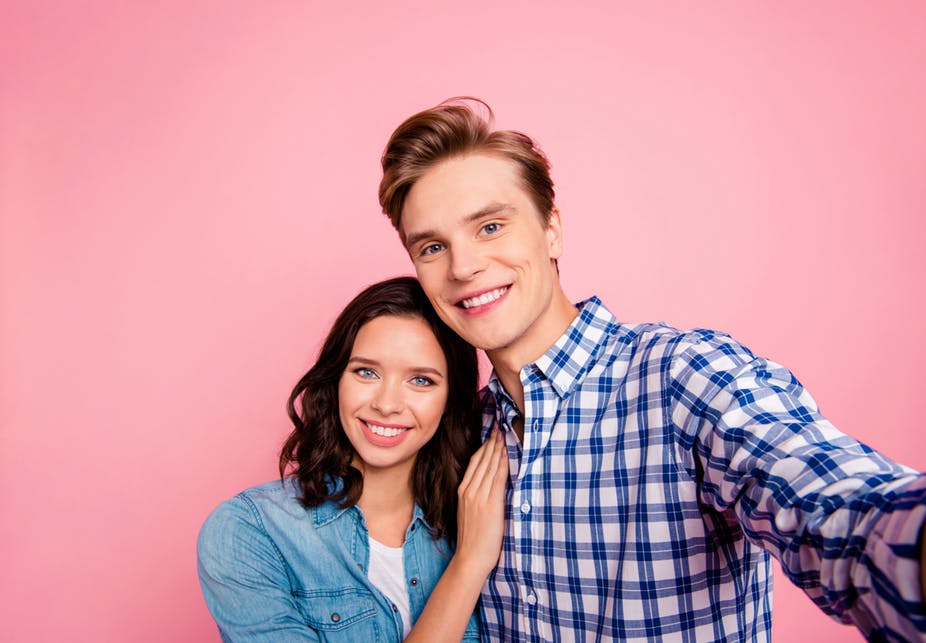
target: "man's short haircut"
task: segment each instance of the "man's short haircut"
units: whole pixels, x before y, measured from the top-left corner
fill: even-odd
[[[387,144],[381,159],[383,174],[379,189],[380,204],[395,228],[401,232],[400,224],[405,201],[411,188],[431,167],[446,159],[479,153],[513,161],[517,167],[525,189],[546,224],[549,220],[554,203],[554,191],[549,161],[533,140],[523,133],[509,130],[492,130],[494,118],[491,108],[482,100],[470,97],[450,98],[434,107],[415,114],[398,126]]]

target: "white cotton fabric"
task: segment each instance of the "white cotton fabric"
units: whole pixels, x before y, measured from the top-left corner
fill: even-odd
[[[403,627],[403,639],[408,636],[412,623],[408,590],[405,585],[404,559],[402,547],[391,547],[370,538],[370,554],[368,578],[394,605],[402,619]]]

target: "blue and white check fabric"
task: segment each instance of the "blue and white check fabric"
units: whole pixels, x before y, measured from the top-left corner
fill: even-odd
[[[482,639],[513,641],[591,641],[608,640],[749,641],[770,639],[772,582],[769,553],[779,559],[786,574],[826,612],[857,627],[872,640],[924,639],[926,620],[919,578],[918,531],[926,515],[926,477],[893,462],[838,431],[821,416],[814,401],[789,371],[752,353],[725,334],[704,330],[681,332],[662,325],[620,325],[596,297],[579,305],[580,314],[547,354],[520,371],[525,397],[523,445],[511,429],[519,412],[493,373],[487,388],[484,435],[497,418],[506,436],[511,466],[507,527],[500,563],[484,587],[481,601]]]

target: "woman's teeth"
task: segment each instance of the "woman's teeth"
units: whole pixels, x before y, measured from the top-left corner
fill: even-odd
[[[372,433],[384,437],[394,437],[409,429],[406,428],[401,428],[385,427],[367,423],[367,426]]]

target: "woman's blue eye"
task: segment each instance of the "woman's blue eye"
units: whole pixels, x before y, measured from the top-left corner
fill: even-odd
[[[417,385],[422,386],[428,386],[434,383],[430,378],[423,376],[416,376],[412,378],[412,382]]]
[[[371,368],[362,367],[355,370],[355,373],[362,378],[370,379],[375,377],[376,373]]]

